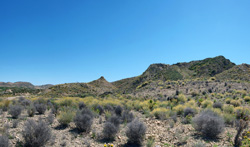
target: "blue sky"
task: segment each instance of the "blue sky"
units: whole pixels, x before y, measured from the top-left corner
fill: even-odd
[[[37,85],[50,83],[54,84],[74,82],[88,82],[103,76],[109,81],[113,81],[139,75],[152,63],[162,63],[171,64],[179,62],[185,62],[223,55],[224,56],[237,64],[246,63],[250,63],[250,21],[249,17],[250,11],[249,7],[250,5],[250,0],[194,0],[75,0],[71,1],[61,0],[2,0],[0,3],[0,60],[1,64],[0,81],[8,82],[23,81],[27,81]]]

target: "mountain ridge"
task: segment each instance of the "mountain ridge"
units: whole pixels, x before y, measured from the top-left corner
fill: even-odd
[[[147,87],[151,83],[156,83],[162,81],[162,82],[169,81],[192,80],[199,79],[202,81],[206,81],[212,78],[219,80],[225,81],[230,80],[240,80],[250,82],[250,65],[244,64],[237,65],[224,57],[225,56],[216,56],[216,57],[193,61],[173,64],[156,63],[152,64],[140,75],[133,77],[123,79],[112,82],[108,82],[102,75],[99,79],[86,83],[69,83],[54,85],[48,85],[48,87],[44,86],[45,91],[45,95],[50,96],[78,96],[83,97],[87,95],[91,95],[100,96],[108,94],[116,93],[123,94],[135,93],[139,89],[143,87]],[[32,83],[24,82],[24,85],[32,87]],[[23,83],[19,83],[19,85],[23,85]]]

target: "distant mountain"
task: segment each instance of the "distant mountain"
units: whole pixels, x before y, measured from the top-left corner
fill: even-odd
[[[34,85],[28,82],[13,82],[15,83],[9,82],[0,82],[0,87],[20,87],[24,88],[37,89],[46,89],[52,86],[54,86],[50,84],[38,86],[34,86]]]
[[[0,87],[19,87],[30,88],[34,89],[36,87],[34,85],[28,82],[17,82],[13,83],[9,82],[4,83],[6,82],[0,82]]]
[[[87,83],[69,83],[57,85],[50,87],[47,92],[46,95],[51,96],[59,96],[57,95],[64,96],[78,96],[83,97],[89,95],[102,95],[106,93],[112,93],[116,88],[103,77],[100,77],[100,78],[91,82]]]

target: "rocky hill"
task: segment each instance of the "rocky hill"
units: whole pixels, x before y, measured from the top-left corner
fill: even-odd
[[[219,79],[224,80],[235,80],[246,81],[250,81],[250,65],[248,64],[242,64],[240,65],[234,66],[234,67],[221,73],[215,76]]]
[[[179,80],[190,79],[200,78],[207,79],[225,71],[230,69],[236,65],[229,60],[222,56],[218,56],[218,57],[203,59],[205,60],[193,61],[186,63],[179,63],[171,65],[165,64],[154,64],[150,65],[146,71],[141,75],[137,77],[122,80],[114,82],[113,85],[114,85],[119,88],[120,92],[126,93],[130,93],[134,91],[139,85],[141,85],[147,81],[147,82],[160,80],[163,81],[171,80],[175,81]]]
[[[116,88],[103,77],[98,78],[100,79],[87,83],[69,83],[57,85],[54,86],[49,88],[46,94],[46,95],[51,96],[77,96],[82,97],[90,95],[101,95],[105,94],[112,93]]]

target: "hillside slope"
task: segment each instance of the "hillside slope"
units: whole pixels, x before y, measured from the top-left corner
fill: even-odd
[[[234,66],[234,67],[221,73],[215,76],[219,79],[224,80],[237,80],[246,81],[250,81],[250,65],[248,64],[242,64],[240,65]]]
[[[216,56],[218,57],[203,59],[205,60],[193,61],[186,63],[179,63],[171,65],[163,64],[154,64],[150,65],[146,71],[141,75],[137,77],[126,79],[121,80],[113,82],[113,86],[114,85],[119,88],[119,92],[126,93],[130,93],[134,91],[138,86],[147,84],[151,81],[155,81],[159,80],[163,81],[172,80],[174,81],[187,79],[202,78],[208,78],[212,77],[229,69],[235,66],[236,65],[229,60],[222,56]]]
[[[116,88],[103,77],[98,78],[100,79],[87,83],[69,83],[57,85],[50,87],[48,91],[47,90],[46,95],[51,96],[75,96],[84,97],[90,95],[100,95],[108,92],[112,93]]]

